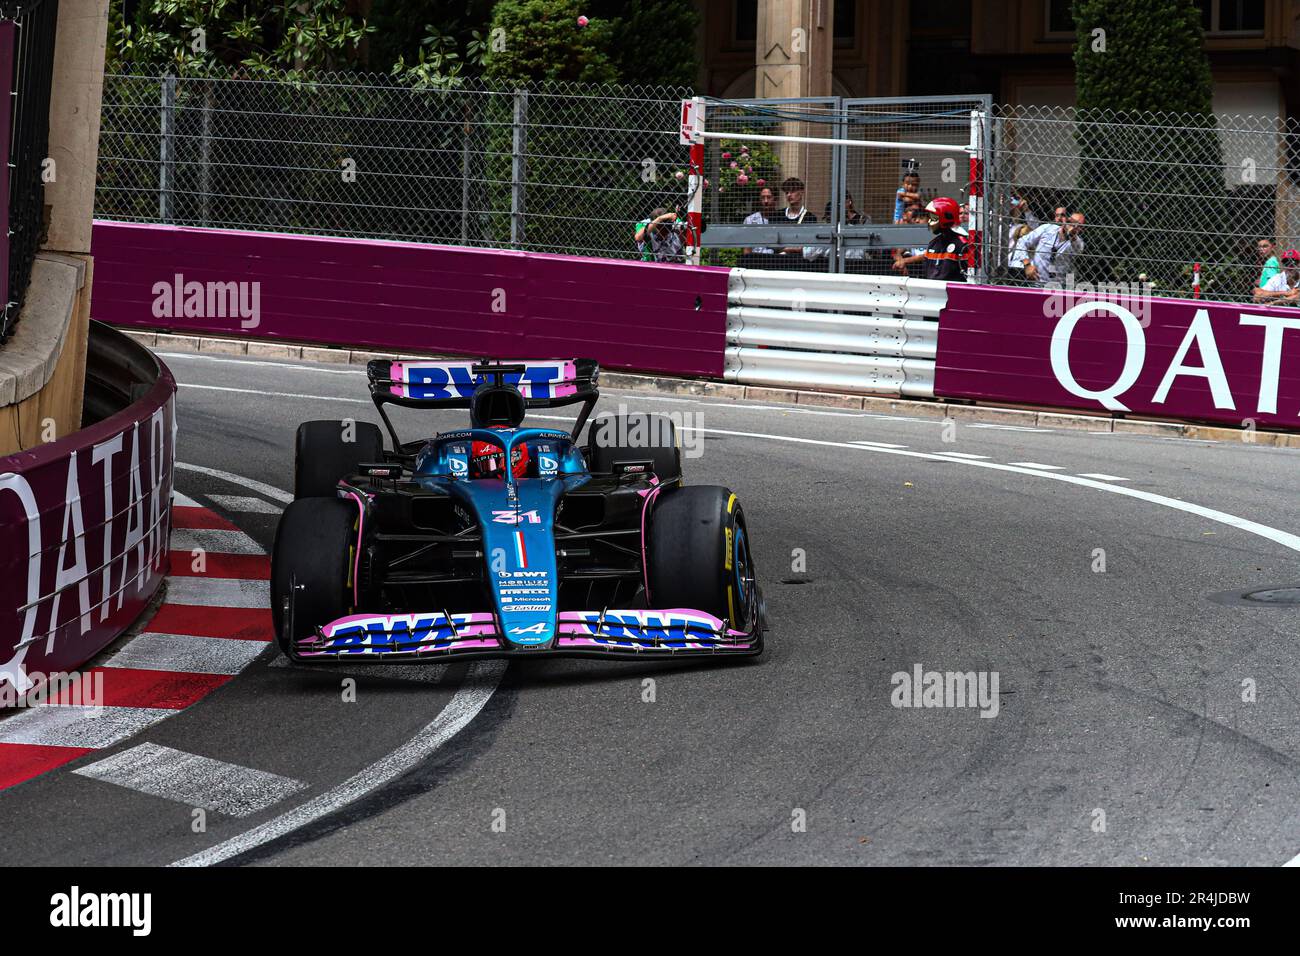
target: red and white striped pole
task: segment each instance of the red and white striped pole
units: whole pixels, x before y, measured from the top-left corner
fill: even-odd
[[[984,161],[982,156],[983,140],[983,119],[980,111],[972,109],[970,119],[970,145],[968,199],[968,280],[973,281],[978,277],[981,261],[984,209],[983,196]]]
[[[1198,262],[1193,265],[1192,284],[1193,299],[1199,299],[1201,291],[1201,283],[1200,278],[1201,264]]]
[[[688,229],[688,239],[686,251],[687,262],[698,266],[700,260],[704,187],[705,146],[701,134],[704,129],[704,100],[700,96],[682,102],[681,142],[689,144],[688,209],[687,213]]]

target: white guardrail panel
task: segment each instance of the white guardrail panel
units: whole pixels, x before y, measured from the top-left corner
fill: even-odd
[[[891,276],[867,276],[733,269],[729,281],[726,366],[726,379],[743,384],[804,387],[924,397],[933,397],[939,316],[947,301],[946,282]]]
[[[746,384],[886,393],[903,396],[933,397],[935,366],[932,360],[864,356],[848,354],[736,347],[726,350],[725,376],[728,381]]]

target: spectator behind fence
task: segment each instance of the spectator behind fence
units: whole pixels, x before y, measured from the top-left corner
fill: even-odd
[[[1256,289],[1263,288],[1269,280],[1278,274],[1282,270],[1276,255],[1276,244],[1273,238],[1262,238],[1257,241],[1256,251],[1263,268],[1255,285]]]
[[[1300,299],[1300,251],[1290,249],[1284,253],[1281,259],[1281,271],[1270,277],[1265,284],[1255,289],[1253,295],[1256,302],[1278,305],[1296,305]]]
[[[926,247],[913,247],[909,249],[893,249],[894,260],[892,267],[894,271],[917,277],[923,277]],[[918,202],[908,206],[897,224],[910,225],[928,223],[928,217],[924,207]]]
[[[634,239],[642,259],[646,261],[667,262],[683,262],[685,251],[680,228],[683,224],[679,223],[676,213],[660,207],[652,211],[648,219],[637,222],[634,234]]]
[[[1024,238],[1033,231],[1033,227],[1027,223],[1022,223],[1017,225],[1013,225],[1009,237],[1009,253],[1007,265],[1008,277],[1015,281],[1025,281],[1024,263],[1027,257],[1024,245]]]
[[[1058,283],[1074,271],[1074,259],[1084,251],[1083,229],[1086,217],[1080,212],[1076,212],[1063,222],[1044,223],[1023,237],[1020,256],[1017,264],[1023,267],[1026,279],[1041,286],[1053,282]]]
[[[764,186],[758,193],[759,208],[744,218],[743,225],[769,225],[777,212],[777,205],[773,188]],[[766,247],[745,248],[742,254],[751,260],[747,267],[763,267],[759,260],[753,258],[759,256],[775,256],[774,248]]]
[[[919,172],[907,172],[903,177],[901,186],[896,191],[896,199],[893,220],[895,224],[903,224],[908,207],[921,203],[920,184]]]
[[[1042,222],[1019,193],[1013,190],[1010,197],[1009,204],[1013,225],[1010,231],[1017,229],[1022,225],[1028,226],[1030,231]],[[1063,215],[1060,221],[1064,221]]]
[[[786,196],[787,206],[784,211],[786,221],[794,225],[818,223],[817,217],[808,210],[804,204],[805,183],[796,177],[789,177],[782,183],[781,188]],[[784,256],[802,256],[804,247],[796,246],[790,246],[781,248],[780,254]]]

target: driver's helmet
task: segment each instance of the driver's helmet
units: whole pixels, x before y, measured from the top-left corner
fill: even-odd
[[[470,478],[504,478],[504,448],[489,442],[474,441],[472,445],[469,466]],[[511,454],[513,475],[517,479],[526,478],[530,457],[526,444],[521,443],[514,446]]]

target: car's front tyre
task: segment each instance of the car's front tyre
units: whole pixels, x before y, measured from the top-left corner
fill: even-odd
[[[650,606],[658,609],[689,608],[701,610],[727,621],[731,628],[752,633],[762,624],[762,599],[756,584],[745,516],[736,495],[726,488],[717,486],[692,486],[664,489],[654,503],[649,522],[646,559]]]
[[[288,656],[291,642],[311,635],[314,629],[346,615],[352,607],[357,523],[359,514],[356,504],[341,498],[303,498],[290,503],[280,519],[275,538],[271,567],[271,601],[273,622],[279,647]],[[290,635],[285,609],[292,587],[296,587],[293,597],[293,631]]]

